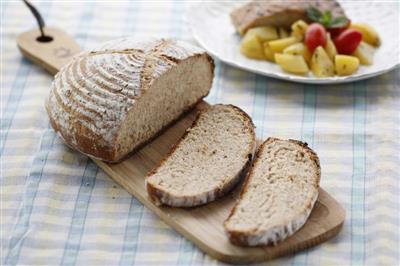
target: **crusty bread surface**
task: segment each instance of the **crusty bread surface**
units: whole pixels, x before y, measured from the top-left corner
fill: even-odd
[[[272,26],[288,28],[296,21],[300,19],[309,22],[309,20],[304,10],[310,6],[314,6],[323,11],[330,10],[334,16],[345,16],[344,11],[338,2],[334,0],[295,0],[287,1],[265,0],[264,1],[256,0],[240,6],[232,11],[230,15],[232,23],[240,34],[246,33],[248,29],[259,26]]]
[[[292,235],[304,225],[318,197],[320,174],[320,164],[316,153],[309,148],[306,143],[294,140],[283,140],[275,138],[268,138],[259,148],[247,177],[239,199],[228,218],[224,224],[225,229],[230,240],[234,244],[244,246],[274,245]]]
[[[92,157],[110,162],[117,162],[152,139],[160,132],[207,95],[212,85],[214,66],[212,58],[201,49],[192,45],[181,41],[160,39],[143,42],[137,42],[131,39],[119,39],[107,43],[93,50],[79,54],[56,75],[46,102],[46,107],[52,126],[68,145]]]
[[[153,170],[149,173],[146,179],[146,185],[149,196],[156,204],[178,207],[190,207],[205,204],[223,195],[229,191],[237,184],[249,165],[254,151],[255,143],[255,137],[254,126],[249,116],[237,107],[230,105],[214,105],[201,112],[198,117],[169,155]]]

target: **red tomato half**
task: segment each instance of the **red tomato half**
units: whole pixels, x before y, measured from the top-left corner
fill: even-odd
[[[360,43],[362,39],[362,33],[357,30],[353,29],[347,29],[341,33],[334,39],[334,43],[339,54],[343,54],[350,55],[354,52]]]
[[[337,37],[337,36],[348,28],[349,28],[350,24],[351,24],[351,20],[348,20],[348,22],[346,26],[339,28],[329,28],[327,29],[331,36],[333,38]]]
[[[325,28],[320,24],[316,23],[312,23],[307,29],[305,35],[305,43],[310,52],[312,52],[319,46],[325,46],[327,41]]]

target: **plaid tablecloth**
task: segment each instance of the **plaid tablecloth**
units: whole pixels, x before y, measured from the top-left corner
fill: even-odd
[[[114,182],[88,158],[67,148],[52,131],[43,105],[52,77],[43,70],[23,59],[15,44],[17,34],[35,27],[32,16],[20,1],[1,1],[1,234],[1,264],[39,265],[117,265],[179,265],[222,264],[199,250],[190,242],[175,232]],[[206,99],[211,103],[231,103],[239,106],[252,116],[257,127],[258,137],[274,136],[305,140],[320,155],[322,169],[321,185],[343,205],[347,213],[344,228],[336,238],[306,251],[272,261],[269,265],[399,265],[400,175],[400,103],[399,70],[365,81],[342,85],[314,86],[289,83],[267,78],[236,69],[217,61],[216,76],[211,93]],[[189,41],[194,41],[184,21],[184,9],[190,3],[157,1],[147,2],[95,1],[35,1],[48,25],[60,27],[73,35],[83,48],[114,38],[128,35],[139,39],[150,36],[175,37]]]

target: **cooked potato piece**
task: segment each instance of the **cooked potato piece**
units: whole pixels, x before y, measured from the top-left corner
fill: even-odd
[[[286,38],[280,39],[268,42],[269,45],[272,51],[276,53],[281,53],[287,47],[295,43],[297,43],[299,42],[297,38],[295,37],[288,37]]]
[[[360,61],[357,57],[345,55],[336,55],[335,58],[335,65],[336,73],[341,76],[343,76],[350,75],[356,72],[359,66]]]
[[[308,63],[310,63],[311,58],[311,54],[307,47],[302,43],[297,43],[293,44],[284,49],[283,52],[285,54],[300,55],[304,57],[305,61]]]
[[[336,47],[333,42],[331,38],[329,32],[327,35],[327,42],[325,48],[326,52],[331,60],[333,61],[334,60],[336,55],[338,54],[337,51]]]
[[[259,39],[262,43],[264,42],[273,40],[278,39],[279,35],[278,37],[277,29],[275,27],[269,26],[261,26],[263,27],[258,27],[252,28],[245,34],[255,34]]]
[[[372,46],[362,41],[357,48],[353,54],[353,56],[357,57],[362,65],[371,65],[373,62],[373,58],[375,50]]]
[[[294,23],[293,23],[291,27],[292,31],[291,36],[297,37],[296,38],[300,41],[302,41],[304,39],[305,33],[308,27],[308,24],[302,20],[299,20]]]
[[[327,54],[322,46],[318,46],[315,50],[312,56],[311,61],[311,69],[313,73],[316,77],[329,77],[334,76],[335,72],[334,65],[332,61]]]
[[[285,28],[280,27],[278,28],[279,38],[284,38],[289,37],[289,34]]]
[[[240,48],[240,52],[245,56],[254,59],[265,59],[264,53],[264,49],[262,43],[256,34],[250,32],[252,31],[248,31],[245,35],[241,42]]]
[[[363,37],[363,41],[374,46],[380,46],[381,43],[380,38],[378,34],[373,27],[365,23],[351,23],[350,28],[352,28],[357,30],[361,32]]]
[[[264,54],[266,59],[272,62],[275,62],[274,53],[271,49],[268,43],[266,41],[264,44]]]
[[[257,59],[266,59],[264,55],[264,50],[263,43],[269,41],[274,40],[278,38],[278,34],[276,28],[269,26],[259,27],[253,28],[247,31],[242,40],[240,50],[242,54],[250,58]]]
[[[279,64],[282,69],[288,72],[294,73],[297,74],[304,74],[308,73],[309,69],[302,55],[282,54],[278,53],[276,54],[275,55],[275,60],[277,64]]]

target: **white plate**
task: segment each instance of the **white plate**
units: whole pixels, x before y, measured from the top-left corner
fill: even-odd
[[[354,1],[340,1],[350,19],[355,22],[366,22],[373,26],[379,33],[383,44],[377,49],[374,58],[374,64],[370,66],[361,66],[357,73],[353,75],[344,77],[316,78],[311,75],[307,76],[300,76],[283,72],[278,65],[265,61],[252,60],[245,57],[239,52],[240,37],[231,23],[229,15],[233,8],[239,5],[243,5],[245,1],[205,1],[193,5],[189,7],[186,13],[186,20],[194,35],[197,41],[211,54],[230,65],[263,75],[280,79],[304,83],[324,84],[341,83],[359,80],[369,78],[390,71],[399,65],[400,58],[399,49],[400,42],[399,25],[399,10],[398,3],[394,2]]]

